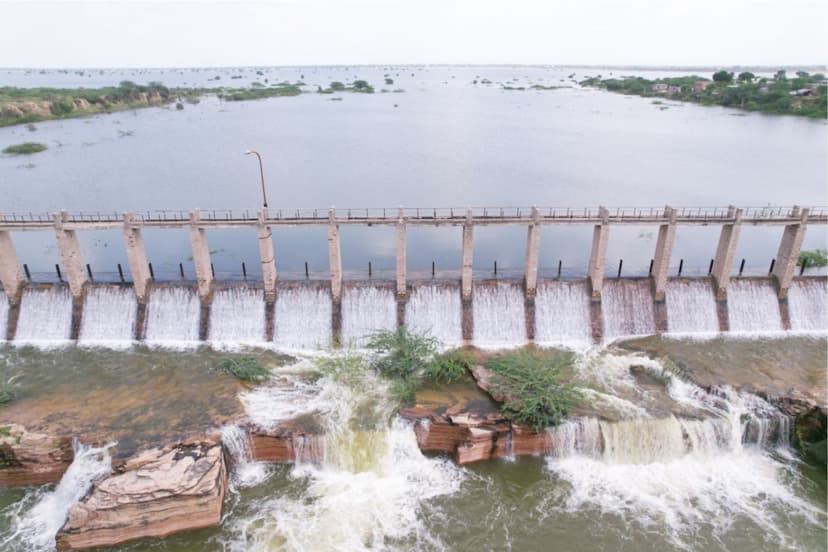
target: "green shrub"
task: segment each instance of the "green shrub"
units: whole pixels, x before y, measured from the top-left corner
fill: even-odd
[[[810,250],[801,251],[797,262],[797,266],[803,266],[804,262],[806,267],[822,267],[828,265],[828,250],[824,249],[816,249]]]
[[[329,86],[330,89],[334,91],[340,91],[345,89],[345,85],[341,82],[337,81],[332,81]]]
[[[269,375],[269,371],[259,363],[256,358],[248,356],[240,357],[225,357],[220,361],[219,366],[227,373],[239,379],[246,381],[257,381]]]
[[[12,154],[16,155],[21,154],[31,154],[43,151],[47,149],[46,145],[40,143],[30,142],[27,142],[9,146],[2,150],[4,154]]]
[[[366,366],[364,358],[347,350],[320,357],[316,360],[316,364],[323,375],[330,377],[335,381],[352,387],[357,386],[362,380],[366,370]]]
[[[401,379],[396,379],[391,383],[390,390],[391,394],[403,405],[410,405],[414,403],[416,398],[416,392],[420,385],[420,381],[414,378],[399,378]]]
[[[469,371],[474,364],[474,358],[472,354],[461,349],[456,349],[437,356],[428,366],[425,375],[425,379],[432,382],[444,384],[451,383],[460,379]]]
[[[572,407],[577,405],[582,398],[575,386],[565,380],[566,373],[572,366],[575,357],[570,353],[544,353],[534,350],[520,350],[492,358],[486,363],[486,367],[493,372],[492,381],[492,393],[502,395],[507,398],[501,408],[507,418],[519,423],[529,425],[538,430],[559,424]]]
[[[399,379],[422,378],[435,358],[437,350],[437,343],[435,339],[410,333],[406,329],[402,328],[395,331],[385,331],[376,333],[370,336],[367,347],[377,353],[372,363],[372,367],[381,375],[389,379]]]

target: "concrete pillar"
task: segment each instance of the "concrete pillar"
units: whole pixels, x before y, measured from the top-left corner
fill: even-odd
[[[716,299],[720,301],[726,299],[726,292],[729,281],[741,226],[742,209],[736,209],[731,206],[729,210],[729,215],[733,216],[734,222],[722,225],[721,232],[714,261],[712,274]]]
[[[594,301],[600,301],[605,268],[607,250],[609,235],[609,225],[608,221],[609,213],[605,207],[599,209],[602,222],[594,227],[593,240],[590,259],[588,269],[588,278],[591,290],[591,299]]]
[[[9,231],[0,231],[0,282],[2,282],[9,304],[18,304],[22,288],[25,283],[25,281],[12,239]]]
[[[407,296],[407,262],[406,239],[406,227],[402,212],[400,208],[400,215],[396,229],[396,291],[398,299],[405,299]]]
[[[539,212],[536,207],[532,207],[532,222],[528,228],[525,264],[525,282],[526,296],[531,299],[535,297],[537,289],[540,241],[541,235],[541,226],[539,223]]]
[[[276,288],[277,274],[271,228],[266,224],[267,210],[263,208],[259,213],[257,229],[258,235],[258,244],[261,263],[264,291],[265,303],[271,303],[275,301],[275,292]]]
[[[676,229],[675,216],[675,210],[667,206],[664,211],[668,218],[669,222],[660,226],[656,246],[653,262],[652,279],[654,296],[654,300],[658,303],[665,301],[666,289],[670,261],[675,240]]]
[[[139,304],[146,304],[148,297],[149,287],[151,279],[140,223],[137,222],[133,213],[124,213],[124,227],[123,231],[129,268],[132,276],[134,291]]]
[[[461,287],[462,299],[466,301],[471,300],[472,294],[473,260],[473,232],[472,213],[471,209],[467,209],[466,221],[463,226],[462,241],[462,258],[461,281]]]
[[[786,299],[789,288],[791,284],[803,241],[806,233],[809,209],[805,208],[801,212],[801,218],[799,223],[785,226],[774,265],[772,277],[776,286],[779,299]]]
[[[200,227],[200,210],[196,209],[190,213],[190,236],[199,294],[203,304],[209,304],[214,282],[208,243],[205,229]]]
[[[342,273],[341,256],[340,235],[338,226],[335,221],[335,211],[332,207],[329,211],[328,240],[328,245],[332,298],[335,305],[341,303],[342,295]]]
[[[81,302],[85,285],[87,281],[87,274],[76,231],[63,227],[68,219],[67,211],[62,211],[54,217],[57,242],[72,297],[74,302]]]

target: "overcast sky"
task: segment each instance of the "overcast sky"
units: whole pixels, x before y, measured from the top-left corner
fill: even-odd
[[[256,2],[149,1],[86,2],[0,1],[0,67],[145,67],[429,63],[466,63],[662,65],[764,65],[825,64],[828,59],[825,25],[828,20],[828,2],[821,0],[513,0],[498,2],[486,0],[276,0]]]

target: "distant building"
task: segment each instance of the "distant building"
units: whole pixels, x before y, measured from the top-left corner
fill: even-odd
[[[789,92],[789,95],[794,96],[809,96],[816,92],[815,91],[808,88],[804,88],[795,90]]]
[[[759,93],[763,94],[767,94],[769,91],[769,85],[766,83],[764,83],[759,86],[758,91]]]
[[[667,87],[667,94],[670,95],[681,93],[681,87],[679,86],[674,86],[672,85]]]
[[[710,81],[697,81],[693,83],[693,91],[698,93],[703,92],[713,83]]]
[[[669,86],[665,83],[657,83],[652,86],[652,88],[653,92],[658,93],[667,93]]]

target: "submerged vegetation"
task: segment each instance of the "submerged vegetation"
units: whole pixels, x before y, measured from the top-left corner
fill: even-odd
[[[44,151],[48,148],[44,144],[33,142],[26,142],[19,144],[11,145],[2,150],[2,153],[7,154],[19,155],[20,154],[32,154]]]
[[[569,380],[574,358],[573,353],[554,351],[540,351],[532,349],[523,349],[490,358],[486,363],[486,368],[492,371],[492,390],[494,394],[503,396],[505,400],[502,409],[506,417],[518,423],[529,425],[538,431],[546,427],[558,425],[570,410],[579,404],[582,399],[581,394]]]
[[[797,266],[812,267],[823,267],[828,265],[828,249],[819,249],[801,251],[797,262]]]
[[[826,76],[820,73],[812,75],[799,70],[794,77],[789,78],[784,70],[780,70],[771,78],[761,78],[749,72],[743,72],[736,76],[732,72],[720,71],[713,74],[711,79],[698,76],[675,77],[650,80],[642,77],[628,76],[617,78],[603,78],[599,76],[585,79],[580,84],[604,89],[610,91],[647,97],[663,97],[707,105],[717,105],[775,114],[788,114],[819,118],[828,118],[828,95],[826,91]]]
[[[244,381],[257,381],[262,379],[269,375],[269,370],[260,364],[256,358],[249,356],[234,357],[234,356],[223,357],[219,364],[220,368],[226,373]]]

